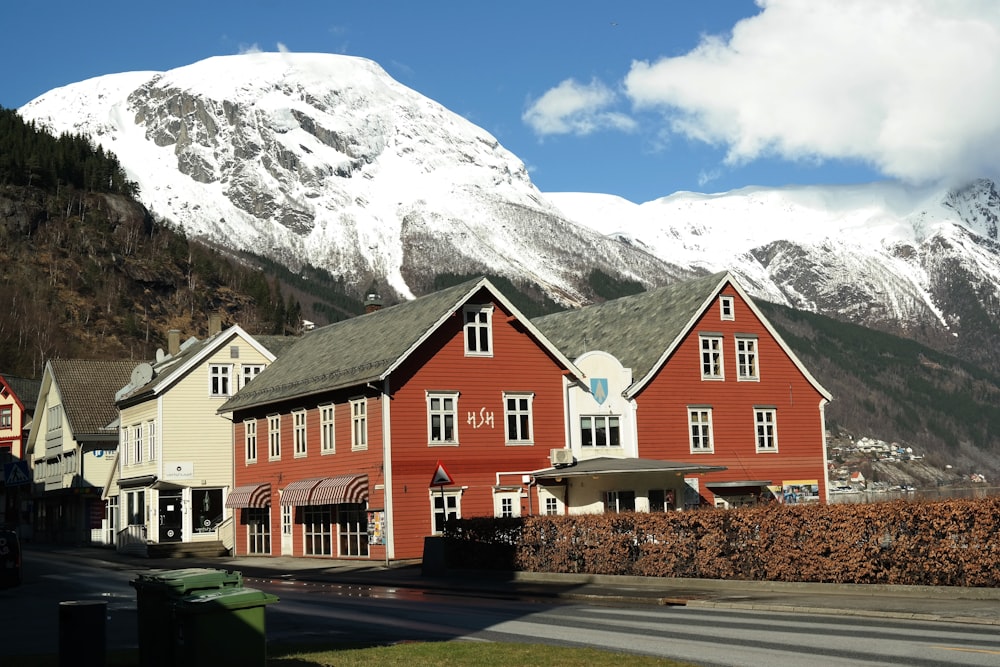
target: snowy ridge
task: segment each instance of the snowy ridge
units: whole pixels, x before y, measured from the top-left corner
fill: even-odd
[[[925,337],[961,337],[966,320],[985,322],[1000,317],[1000,259],[998,241],[1000,199],[993,181],[981,180],[954,191],[886,183],[826,187],[748,188],[716,194],[681,192],[639,205],[611,195],[538,192],[522,162],[487,132],[396,81],[371,60],[326,54],[259,53],[212,58],[167,72],[136,72],[99,77],[53,90],[20,109],[21,115],[59,132],[85,133],[117,156],[153,214],[194,236],[273,257],[294,269],[307,262],[325,269],[363,290],[373,281],[383,282],[405,298],[428,291],[436,273],[492,273],[536,283],[565,305],[578,305],[591,299],[586,279],[592,269],[652,286],[707,272],[730,269],[756,297],[898,332],[922,330]]]

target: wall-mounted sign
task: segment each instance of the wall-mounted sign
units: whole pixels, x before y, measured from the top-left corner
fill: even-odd
[[[487,425],[492,429],[494,426],[494,415],[492,411],[488,411],[484,406],[478,413],[471,411],[467,413],[467,424],[471,425],[473,428],[477,429]]]
[[[608,397],[608,378],[591,378],[590,381],[591,392],[594,398],[599,405],[602,405]]]
[[[163,479],[188,479],[194,477],[194,469],[193,462],[172,462],[164,464],[164,470]]]

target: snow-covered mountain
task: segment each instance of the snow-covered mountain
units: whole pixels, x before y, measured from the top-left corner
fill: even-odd
[[[213,58],[167,72],[136,72],[99,77],[50,91],[19,110],[22,116],[60,132],[84,133],[117,155],[152,213],[191,234],[225,246],[271,256],[294,268],[308,262],[365,289],[375,280],[408,297],[429,290],[435,274],[490,272],[534,283],[569,306],[588,301],[587,277],[592,269],[652,286],[703,272],[729,269],[742,278],[751,294],[768,300],[914,336],[1000,368],[1000,341],[994,323],[1000,309],[1000,258],[997,234],[1000,198],[992,181],[978,181],[961,190],[917,189],[884,183],[840,187],[751,188],[711,195],[683,192],[639,205],[603,194],[539,193],[521,162],[485,131],[389,77],[376,63],[359,58],[320,54],[259,53]]]
[[[293,267],[309,262],[366,289],[373,279],[383,281],[405,298],[426,290],[435,273],[496,273],[533,281],[570,305],[587,300],[581,289],[580,256],[608,273],[631,279],[662,281],[685,272],[562,218],[531,182],[523,164],[487,132],[390,78],[375,62],[359,58],[324,54],[257,53],[213,58],[167,72],[135,72],[99,77],[50,91],[20,109],[19,113],[56,131],[88,134],[114,154],[141,190],[140,198],[155,215],[183,229],[187,234],[273,257]]]

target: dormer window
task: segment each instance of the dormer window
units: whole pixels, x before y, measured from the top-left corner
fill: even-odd
[[[719,300],[720,306],[720,316],[721,320],[735,320],[734,305],[734,298],[731,296],[721,296]]]
[[[492,356],[492,328],[491,324],[493,305],[471,305],[464,308],[464,326],[465,352],[466,356]]]

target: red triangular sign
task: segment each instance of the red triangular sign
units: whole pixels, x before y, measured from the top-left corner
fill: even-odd
[[[454,481],[451,476],[440,461],[439,461],[435,472],[430,484],[431,487],[436,486],[453,485]]]

